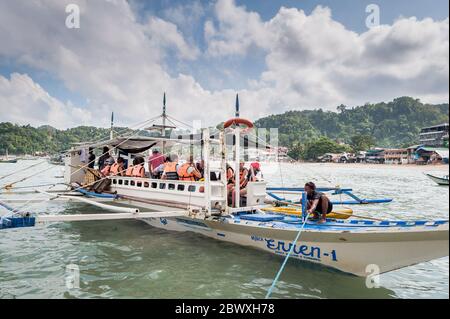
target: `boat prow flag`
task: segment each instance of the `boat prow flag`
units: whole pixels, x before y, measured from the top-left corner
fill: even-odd
[[[236,100],[235,104],[236,110],[236,117],[239,117],[240,113],[239,106],[239,98],[237,93],[236,95]]]

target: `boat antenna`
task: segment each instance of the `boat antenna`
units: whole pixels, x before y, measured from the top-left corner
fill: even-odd
[[[164,92],[163,99],[163,109],[162,118],[163,122],[161,135],[164,136],[165,136],[166,130],[166,121],[167,117],[166,112],[166,92]]]
[[[239,97],[237,93],[236,95],[236,99],[235,106],[236,110],[235,115],[236,118],[239,118],[240,114],[239,105]]]
[[[110,139],[112,140],[114,136],[113,130],[114,124],[114,112],[112,112],[111,117],[110,135]]]

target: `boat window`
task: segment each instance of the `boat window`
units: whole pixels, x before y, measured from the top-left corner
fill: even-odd
[[[119,185],[122,185],[123,184],[123,180],[119,179]]]
[[[189,185],[188,187],[188,191],[191,192],[195,192],[196,190],[196,186],[194,185]]]
[[[184,191],[185,189],[185,185],[181,184],[179,184],[177,188],[178,191]]]
[[[142,182],[138,181],[140,182],[137,182],[137,187],[142,187]]]
[[[112,182],[113,184],[117,184],[117,180],[115,179],[113,179]]]
[[[169,190],[174,190],[175,188],[175,184],[169,184],[168,187]]]
[[[149,183],[148,182],[144,182],[144,188],[149,188]]]
[[[204,193],[205,189],[203,186],[200,186],[199,191],[200,193]]]
[[[124,185],[128,185],[129,183],[129,181],[127,180],[125,180]]]
[[[157,182],[152,182],[151,184],[151,188],[157,189],[155,188],[157,188]]]
[[[135,181],[133,180],[131,181],[130,182],[130,186],[135,186]]]
[[[159,188],[161,189],[165,189],[166,188],[166,184],[164,183],[160,183]]]

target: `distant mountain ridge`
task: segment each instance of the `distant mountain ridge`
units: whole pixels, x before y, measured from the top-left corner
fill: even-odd
[[[449,104],[422,104],[420,100],[409,97],[401,97],[387,103],[368,104],[352,108],[341,105],[337,107],[337,112],[325,111],[321,109],[289,111],[282,114],[266,116],[254,122],[257,127],[270,128],[279,128],[279,145],[295,149],[302,149],[309,144],[326,139],[328,144],[337,140],[350,144],[359,136],[370,137],[374,145],[382,147],[399,147],[418,143],[418,135],[422,127],[449,122]],[[36,128],[29,125],[21,126],[5,122],[0,124],[0,155],[5,153],[6,149],[12,154],[30,154],[38,151],[50,153],[54,153],[69,149],[72,143],[98,140],[108,138],[110,129],[87,126],[81,126],[64,130],[59,130],[48,125],[44,125]],[[300,152],[294,158],[302,157]],[[116,130],[123,130],[123,128],[116,128]]]

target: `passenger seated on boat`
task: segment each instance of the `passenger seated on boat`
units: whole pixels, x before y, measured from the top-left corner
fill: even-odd
[[[227,187],[229,193],[234,186],[235,182],[235,176],[233,168],[227,163],[226,167],[227,177]]]
[[[205,162],[206,161],[202,160],[201,161],[196,163],[195,166],[195,167],[199,173],[200,173],[202,177],[198,178],[201,179],[205,177]]]
[[[169,161],[164,164],[164,168],[163,173],[161,178],[163,179],[172,180],[179,180],[179,170],[178,157],[176,154],[172,154],[171,156],[170,154],[170,161]]]
[[[161,179],[162,177],[163,171],[164,173],[164,168],[166,163],[170,162],[170,156],[165,156],[164,159],[164,163],[161,164],[152,171],[152,177],[157,179]]]
[[[117,160],[117,162],[112,165],[109,172],[111,176],[123,176],[125,171],[124,164],[124,159],[121,157],[120,156]]]
[[[313,214],[315,218],[319,218],[319,223],[324,223],[326,220],[326,215],[332,212],[333,208],[333,205],[326,195],[323,193],[316,191],[316,186],[313,182],[309,182],[305,184],[304,189],[307,194],[307,214]]]
[[[145,162],[144,158],[140,156],[139,156],[135,158],[133,162],[132,175],[134,177],[138,177],[142,178],[145,177],[145,170],[144,166]]]
[[[152,150],[152,155],[150,156],[148,160],[149,168],[150,173],[153,178],[157,178],[160,176],[159,175],[156,171],[157,168],[162,164],[164,164],[165,160],[165,159],[164,155],[160,153],[158,149],[156,149],[156,148]]]
[[[133,161],[132,165],[128,165],[128,166],[125,172],[125,176],[132,177],[133,175],[133,168],[136,163],[136,158],[134,158]]]
[[[239,171],[240,176],[239,180],[240,186],[239,184],[240,190],[241,195],[242,193],[242,192],[246,187],[248,183],[249,171],[245,166],[245,164],[244,162],[240,162],[240,173]],[[230,190],[232,199],[232,207],[236,206],[235,205],[235,190],[236,186],[234,181],[233,185]]]
[[[109,158],[105,160],[103,169],[100,170],[101,174],[104,176],[109,176],[110,174],[111,168],[115,161],[114,160],[111,156],[110,158]]]
[[[244,188],[241,188],[240,192],[240,196],[242,200],[243,199],[246,198],[247,192],[247,187],[249,182],[256,182],[261,180],[262,178],[261,170],[260,168],[260,164],[256,162],[255,162],[251,164],[249,170],[248,168],[248,173],[246,178],[247,182],[245,184]],[[234,206],[234,199],[235,193],[233,188],[231,195],[232,197],[232,202]]]
[[[106,165],[107,165],[106,162],[111,156],[109,152],[109,148],[106,146],[104,147],[103,148],[102,154],[99,158],[98,163],[98,167],[101,172]]]
[[[202,178],[202,174],[198,171],[195,164],[194,163],[194,159],[192,155],[190,155],[186,163],[181,165],[178,170],[179,180],[186,181],[194,181],[199,180]]]

